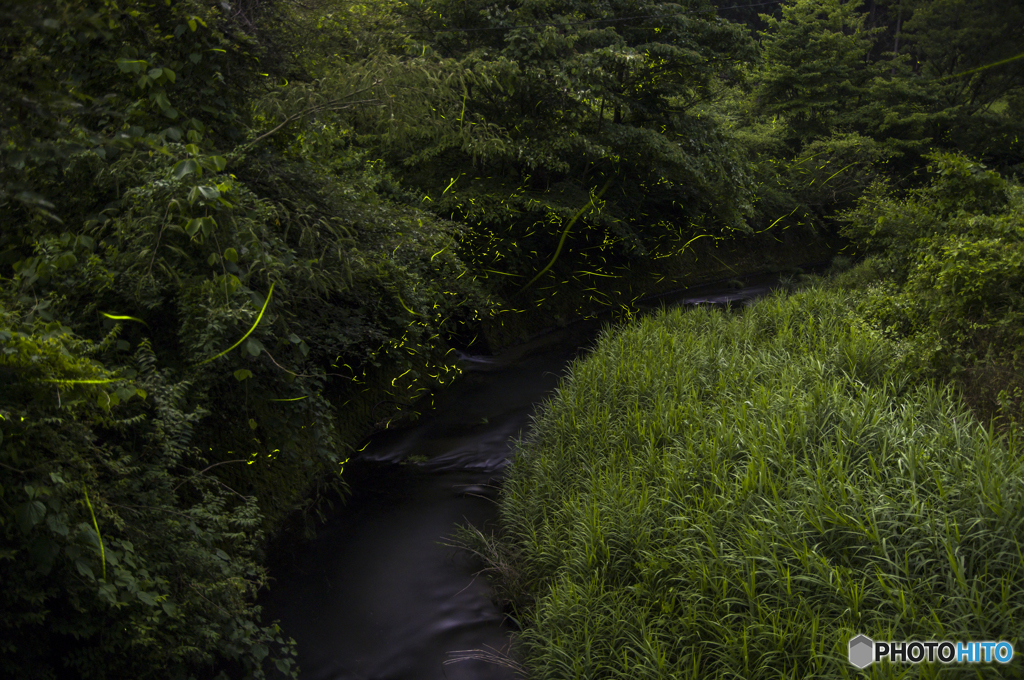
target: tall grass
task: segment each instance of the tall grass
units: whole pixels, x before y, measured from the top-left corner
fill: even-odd
[[[667,312],[605,333],[594,352],[576,364],[518,448],[500,503],[505,540],[489,547],[491,560],[519,601],[525,662],[534,678],[870,678],[1022,677],[1024,664],[1018,657],[1009,666],[874,665],[862,673],[847,663],[847,640],[860,632],[876,640],[1008,640],[1024,653],[1024,458],[1016,441],[1004,440],[974,422],[952,395],[895,373],[896,347],[857,324],[846,300],[833,292],[813,290],[760,302],[740,315],[709,309]]]

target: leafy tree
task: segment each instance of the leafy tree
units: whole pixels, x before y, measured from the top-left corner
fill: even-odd
[[[439,2],[412,4],[407,13],[413,38],[446,57],[459,59],[476,78],[468,83],[455,118],[460,127],[494,125],[491,144],[472,146],[442,141],[426,156],[406,157],[410,168],[403,174],[436,213],[474,223],[477,240],[471,245],[480,267],[527,278],[548,263],[563,235],[570,233],[567,259],[592,271],[611,258],[643,255],[663,240],[684,239],[711,228],[744,228],[749,195],[737,149],[730,143],[718,119],[699,108],[715,97],[722,78],[739,76],[734,64],[752,53],[740,27],[717,17],[709,3],[517,3],[504,8],[485,4]]]
[[[0,481],[4,548],[0,553],[0,568],[4,580],[0,652],[6,670],[21,677],[50,677],[70,673],[83,678],[128,677],[185,678],[198,669],[231,660],[253,677],[263,677],[263,661],[272,653],[280,670],[290,671],[294,652],[275,626],[263,626],[250,601],[267,576],[254,559],[261,540],[259,511],[253,498],[243,498],[209,475],[210,464],[197,447],[191,432],[203,412],[187,408],[188,383],[170,381],[168,371],[158,369],[151,347],[145,342],[113,372],[88,355],[105,354],[125,345],[118,323],[99,344],[84,340],[58,322],[43,321],[48,301],[39,301],[33,311],[14,313],[5,295],[0,320],[0,370],[5,376],[5,389],[0,392]]]
[[[923,152],[936,143],[946,148],[961,147],[977,154],[1003,158],[1009,164],[1019,163],[1018,118],[1014,118],[1013,102],[1021,85],[1022,74],[1015,36],[1024,25],[1018,5],[999,1],[967,4],[956,0],[857,2],[795,0],[782,8],[782,19],[765,18],[770,28],[761,35],[765,66],[756,74],[756,111],[764,115],[783,115],[791,129],[789,140],[794,146],[834,132],[857,132],[885,143],[899,154],[910,154],[901,167],[904,172],[916,166]]]
[[[0,664],[29,677],[183,677],[224,672],[258,678],[271,669],[294,675],[293,647],[274,625],[263,625],[253,597],[267,577],[257,558],[266,537],[293,511],[310,510],[315,489],[344,490],[340,477],[349,447],[364,435],[381,394],[408,402],[454,375],[444,341],[484,314],[491,303],[457,256],[458,226],[380,197],[397,182],[352,141],[354,134],[342,115],[380,101],[372,90],[359,97],[359,77],[329,79],[345,60],[297,56],[259,66],[288,45],[259,24],[281,7],[183,1],[167,3],[52,3],[13,14],[0,30],[5,72],[0,118],[3,139],[0,193],[0,529],[3,533]]]
[[[762,34],[763,67],[757,75],[757,85],[754,92],[758,112],[765,115],[786,117],[793,143],[799,144],[840,131],[856,131],[865,116],[862,107],[868,104],[870,83],[878,72],[866,61],[873,42],[873,31],[865,27],[865,16],[856,11],[858,3],[839,0],[795,0],[782,6],[782,19],[764,16],[769,29]]]
[[[903,45],[900,49],[912,56],[915,72],[928,79],[928,88],[934,100],[931,136],[945,148],[959,148],[972,155],[985,157],[1006,170],[1024,162],[1024,144],[1021,140],[1024,124],[1019,102],[1024,96],[1024,64],[1019,37],[1024,31],[1024,7],[1011,0],[985,0],[967,3],[960,0],[906,0],[902,27]]]

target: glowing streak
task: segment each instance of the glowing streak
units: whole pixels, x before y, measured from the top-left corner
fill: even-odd
[[[404,302],[400,296],[396,296],[402,307],[411,314],[416,314],[416,312],[408,306]]]
[[[148,326],[146,322],[141,319],[135,317],[122,315],[113,315],[103,312],[101,312],[102,315],[110,319],[115,320],[128,320],[138,322]]]
[[[431,262],[440,254],[447,250],[447,246],[443,248],[432,255],[430,259]]]
[[[688,241],[681,247],[680,252],[682,252],[694,241],[700,238],[711,236],[710,234],[701,234],[692,238]]]
[[[940,79],[940,81],[976,72],[1011,62],[1020,59],[1024,58],[1024,52],[1015,56],[962,72],[954,74],[951,74]]]
[[[770,225],[761,231],[766,231],[772,228],[776,224],[783,219],[792,215],[797,210],[799,206],[795,208],[787,215],[782,216],[778,218]],[[760,233],[762,232],[757,232]],[[684,247],[685,249],[685,244]]]
[[[300,397],[292,398],[273,399],[269,399],[268,401],[275,402],[287,402],[303,400],[303,399],[308,398],[308,395]]]
[[[97,384],[114,382],[119,379],[46,379],[42,382],[69,384]]]
[[[826,184],[833,178],[837,175],[845,170],[855,164],[856,163],[852,163],[837,171],[823,182],[823,185]]]
[[[555,252],[552,258],[546,266],[518,292],[520,293],[526,290],[551,268],[557,259],[563,247],[569,231],[573,225],[589,206],[593,206],[598,199],[605,193],[612,183],[610,178],[596,195],[591,195],[590,199],[571,219],[562,234]]]
[[[101,563],[103,579],[106,580],[105,559],[105,551],[103,541],[93,509],[88,497],[87,489],[83,483],[83,490],[86,502],[90,512],[99,541],[101,553]]]
[[[229,352],[239,346],[242,342],[246,340],[256,328],[260,322],[270,301],[276,283],[272,283],[264,304],[255,322],[248,332],[233,345],[227,349],[212,357],[197,364],[197,366],[205,364],[218,358]]]

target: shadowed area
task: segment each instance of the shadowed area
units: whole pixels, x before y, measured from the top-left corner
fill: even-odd
[[[514,439],[528,426],[534,409],[556,388],[569,363],[589,346],[606,320],[581,321],[493,357],[461,356],[465,376],[439,396],[436,409],[411,426],[376,434],[360,457],[345,467],[353,495],[319,530],[317,539],[285,557],[271,591],[263,598],[266,620],[280,619],[285,633],[297,639],[302,677],[311,680],[498,680],[517,677],[512,667],[474,659],[445,664],[465,650],[483,650],[500,657],[509,651],[511,628],[485,579],[474,575],[481,565],[468,555],[442,545],[457,524],[470,523],[483,529],[496,520],[496,496]],[[667,294],[643,302],[651,306],[739,303],[768,293],[778,278],[758,277],[747,280],[743,288],[710,286]],[[411,456],[425,457],[427,462],[399,464]]]

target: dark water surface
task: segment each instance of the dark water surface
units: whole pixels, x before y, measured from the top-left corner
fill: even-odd
[[[503,612],[492,602],[492,590],[483,577],[473,575],[482,566],[465,554],[443,545],[457,524],[470,523],[480,528],[495,523],[497,489],[511,453],[510,441],[528,427],[533,410],[554,390],[570,362],[592,344],[603,322],[587,320],[556,331],[494,357],[462,357],[463,377],[439,396],[436,408],[411,426],[376,434],[359,459],[349,462],[345,473],[354,495],[319,529],[317,539],[296,549],[275,571],[272,588],[261,600],[268,621],[279,619],[286,635],[297,639],[303,680],[509,680],[518,677],[509,666],[473,659],[456,661],[466,649],[508,653],[511,629]],[[659,297],[650,304],[686,305],[745,301],[769,292],[778,277],[747,277],[742,290],[710,285]],[[412,454],[430,458],[426,464],[398,464]]]

